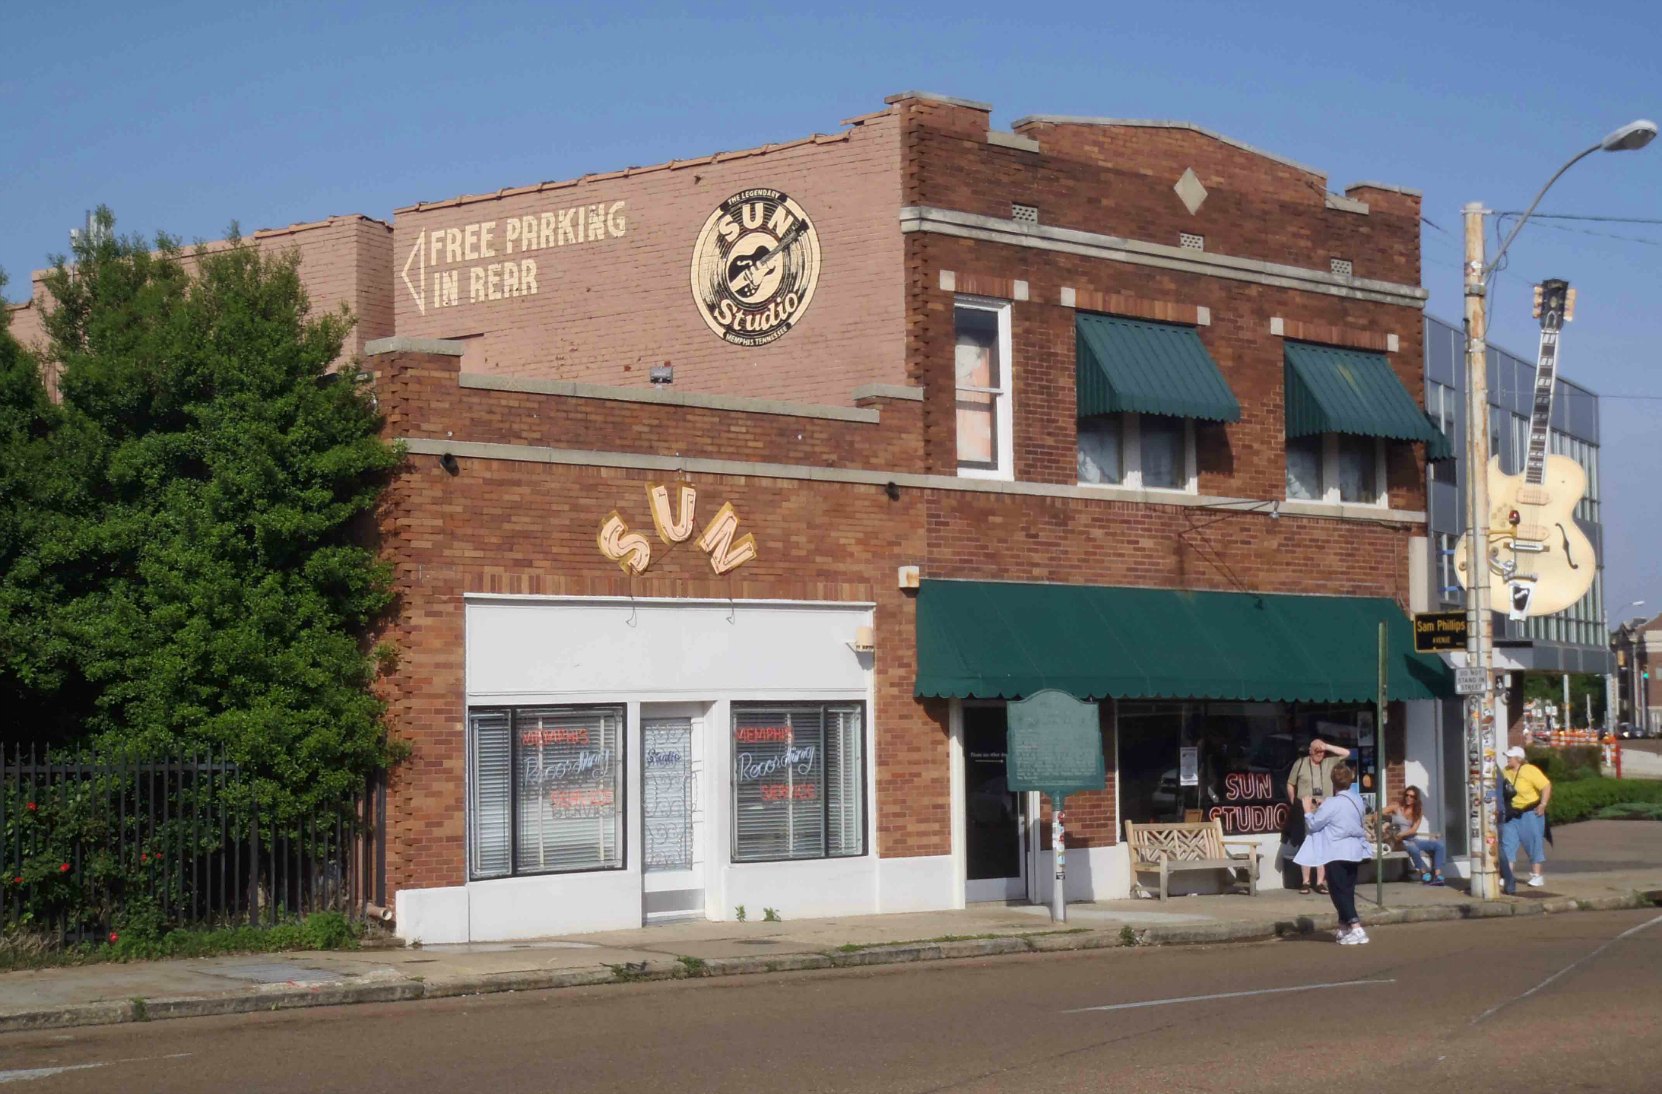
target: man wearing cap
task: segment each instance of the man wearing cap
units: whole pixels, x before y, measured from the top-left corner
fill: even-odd
[[[1505,863],[1511,864],[1519,849],[1520,843],[1530,858],[1532,872],[1526,884],[1532,887],[1543,886],[1545,819],[1552,792],[1551,782],[1537,766],[1525,762],[1525,752],[1522,747],[1514,746],[1507,749],[1502,791],[1510,808],[1503,810],[1505,818],[1500,833],[1500,851]],[[1515,884],[1508,884],[1505,891],[1510,894],[1515,891]]]

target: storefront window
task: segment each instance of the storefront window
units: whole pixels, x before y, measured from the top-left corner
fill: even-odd
[[[1357,752],[1365,719],[1367,772],[1372,758],[1372,711],[1355,706],[1310,708],[1278,703],[1157,702],[1118,704],[1118,771],[1121,811],[1125,820],[1147,823],[1181,822],[1187,819],[1219,819],[1226,835],[1280,832],[1287,819],[1286,781],[1295,761],[1302,755],[1312,732]],[[1183,786],[1181,774],[1183,748],[1196,749],[1196,784]]]
[[[473,709],[469,714],[470,758],[469,832],[471,876],[478,879],[519,875],[623,868],[623,706],[588,706]]]
[[[735,704],[733,710],[733,770],[734,862],[746,862],[864,855],[864,805],[863,704]]]

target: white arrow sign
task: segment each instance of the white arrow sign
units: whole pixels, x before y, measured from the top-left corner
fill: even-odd
[[[425,315],[426,263],[424,243],[426,231],[418,232],[415,243],[402,268],[402,278],[415,300],[420,314]],[[413,263],[418,265],[418,280],[413,282],[410,276],[410,268]]]

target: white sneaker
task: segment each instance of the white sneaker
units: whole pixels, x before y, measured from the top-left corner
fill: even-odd
[[[1532,887],[1540,887],[1544,885],[1544,876],[1537,874],[1532,874],[1526,883]]]
[[[1339,939],[1339,944],[1348,945],[1355,945],[1368,944],[1370,940],[1364,929],[1358,926]]]

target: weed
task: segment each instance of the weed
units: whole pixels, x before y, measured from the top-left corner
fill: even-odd
[[[683,974],[687,976],[695,976],[702,975],[707,966],[705,960],[694,956],[682,955],[677,958],[683,969]]]
[[[132,997],[130,1001],[132,1005],[132,1012],[134,1021],[141,1022],[145,1022],[149,1020],[147,1004],[144,998],[140,997]]]
[[[781,917],[777,909],[768,907],[764,908],[764,921],[771,922],[778,922],[782,921]]]
[[[735,906],[735,917],[738,922],[745,922],[747,918],[746,908],[743,904]]]
[[[646,972],[646,962],[632,963],[626,962],[618,964],[608,964],[607,966],[611,971],[614,981],[623,983],[639,981],[645,978]]]
[[[1124,925],[1120,932],[1120,943],[1124,946],[1135,946],[1139,943],[1135,930],[1129,925]]]

